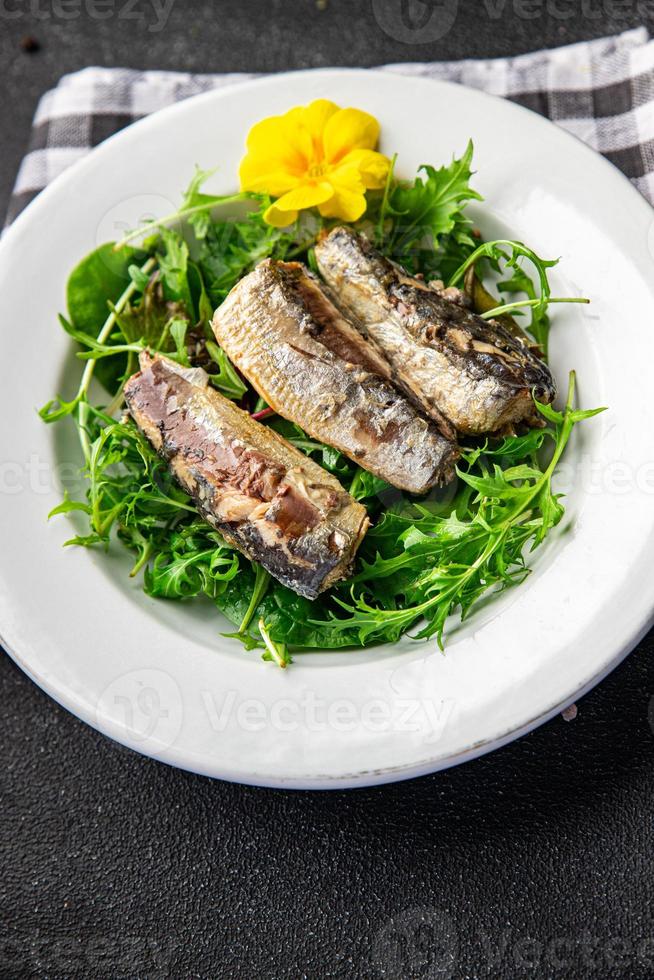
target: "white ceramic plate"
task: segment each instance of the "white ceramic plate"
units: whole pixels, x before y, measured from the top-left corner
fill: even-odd
[[[541,723],[593,686],[625,656],[650,624],[654,587],[650,571],[654,530],[651,373],[654,362],[654,308],[651,209],[622,176],[598,156],[544,120],[519,107],[458,86],[367,71],[332,70],[277,76],[194,98],[144,120],[113,137],[53,184],[20,217],[0,245],[1,459],[0,634],[14,659],[44,690],[85,721],[128,746],[179,767],[247,783],[308,788],[354,786],[405,778],[450,766],[500,746]],[[299,655],[291,669],[282,672],[219,634],[225,627],[211,607],[150,600],[127,578],[128,556],[61,547],[72,531],[70,519],[45,520],[79,461],[70,422],[47,428],[37,417],[36,408],[71,382],[79,368],[56,321],[68,272],[87,251],[149,215],[172,211],[195,165],[221,167],[211,183],[216,192],[232,191],[246,131],[257,119],[320,96],[363,108],[381,119],[383,151],[400,153],[400,172],[410,176],[421,162],[441,163],[475,139],[476,186],[487,200],[474,212],[486,236],[509,233],[545,256],[562,256],[553,278],[555,294],[591,296],[593,306],[557,308],[551,346],[553,367],[562,388],[570,366],[578,370],[580,399],[585,407],[608,404],[610,411],[585,424],[570,446],[561,480],[568,486],[567,520],[534,560],[534,573],[522,587],[486,605],[463,627],[453,629],[445,656],[429,641],[355,652]]]

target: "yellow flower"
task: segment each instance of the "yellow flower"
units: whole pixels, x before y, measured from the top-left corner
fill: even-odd
[[[340,108],[331,101],[320,99],[305,107],[295,107],[283,115],[268,117],[251,128],[247,140],[247,153],[241,163],[239,171],[241,190],[268,194],[277,199],[267,210],[264,216],[268,223],[281,228],[295,221],[299,211],[316,206],[322,216],[338,218],[349,222],[357,220],[366,210],[365,190],[383,188],[390,165],[389,159],[375,150],[379,136],[379,122],[369,114],[355,108]]]

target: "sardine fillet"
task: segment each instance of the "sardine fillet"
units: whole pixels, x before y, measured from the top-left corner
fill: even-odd
[[[390,372],[385,358],[345,319],[319,286],[318,281],[300,264],[265,260],[237,284],[215,314],[212,327],[219,344],[264,399],[278,414],[297,423],[311,436],[335,448],[394,486],[415,493],[424,493],[433,486],[450,481],[458,451],[456,445],[445,438],[384,375]]]
[[[284,585],[310,600],[340,579],[348,575],[354,554],[369,525],[365,508],[350,497],[337,480],[271,430],[267,429],[213,389],[204,370],[184,368],[164,356],[140,355],[140,371],[126,382],[125,399],[135,422],[166,461],[179,484],[191,495],[202,517],[243,554],[260,564]]]
[[[547,366],[529,348],[495,321],[485,321],[466,308],[464,293],[435,289],[412,277],[375,250],[365,238],[346,228],[338,227],[316,245],[315,252],[319,270],[344,311],[385,356],[393,381],[409,394],[440,426],[444,433],[451,436],[454,429],[467,435],[497,432],[518,423],[538,424],[539,417],[533,405],[532,391],[540,401],[552,402],[557,389]]]

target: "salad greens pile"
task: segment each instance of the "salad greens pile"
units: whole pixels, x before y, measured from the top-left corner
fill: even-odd
[[[277,229],[263,221],[270,197],[247,193],[218,198],[201,191],[210,173],[197,170],[176,213],[93,251],[73,270],[67,285],[67,315],[60,324],[78,346],[77,356],[84,364],[78,388],[70,401],[59,397],[45,404],[40,415],[48,423],[71,417],[78,428],[88,483],[85,500],[65,499],[52,513],[82,512],[88,520],[88,533],[72,537],[70,544],[107,547],[114,534],[135,555],[131,575],[141,574],[144,590],[151,596],[174,600],[209,599],[235,626],[233,633],[248,648],[261,647],[264,658],[286,667],[293,650],[342,648],[394,641],[414,627],[416,638],[435,636],[442,649],[447,618],[455,611],[464,619],[482,595],[521,583],[529,572],[525,558],[561,519],[565,510],[551,480],[575,424],[603,409],[584,411],[574,408],[574,372],[563,411],[535,402],[545,427],[500,439],[470,440],[463,445],[456,484],[418,499],[403,494],[268,409],[215,342],[210,325],[213,313],[238,280],[264,258],[304,261],[315,270],[313,247],[319,234],[339,222],[305,211],[291,228]],[[313,602],[296,595],[234,549],[198,515],[191,499],[173,480],[166,465],[129,417],[123,415],[122,386],[137,367],[138,353],[145,348],[164,353],[181,364],[205,367],[215,388],[272,427],[335,476],[367,508],[373,524],[359,550],[352,579],[341,582]],[[416,275],[465,286],[481,316],[495,316],[545,355],[549,329],[548,306],[563,299],[551,297],[547,271],[553,266],[518,241],[483,242],[466,213],[466,203],[481,198],[470,186],[472,143],[461,157],[438,169],[425,165],[413,181],[398,180],[392,167],[384,190],[368,193],[368,209],[355,227],[371,238],[384,253]],[[107,393],[96,404],[91,395],[93,377]],[[491,273],[495,284],[487,289],[482,280]],[[529,314],[524,329],[514,317]]]

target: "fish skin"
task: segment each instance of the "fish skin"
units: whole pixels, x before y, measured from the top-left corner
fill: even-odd
[[[125,398],[132,418],[167,464],[181,487],[189,493],[203,518],[243,554],[257,562],[284,585],[310,600],[349,573],[354,555],[369,525],[366,509],[352,499],[336,479],[270,429],[260,424],[209,385],[208,376],[201,368],[183,368],[167,357],[140,354],[140,371],[125,383]]]
[[[450,439],[456,431],[468,435],[508,431],[518,422],[534,426],[542,423],[533,403],[532,391],[541,402],[552,402],[557,389],[546,363],[496,321],[485,321],[468,308],[465,294],[459,290],[439,288],[416,279],[376,251],[366,239],[347,228],[336,227],[314,247],[319,271],[343,310],[385,356],[393,382],[414,399]]]
[[[230,359],[276,412],[300,425],[311,436],[342,451],[345,455],[397,488],[420,494],[453,478],[458,449],[387,380],[389,369],[385,358],[345,319],[322,289],[318,281],[301,263],[284,263],[266,259],[236,285],[214,315],[213,328],[217,340]]]

